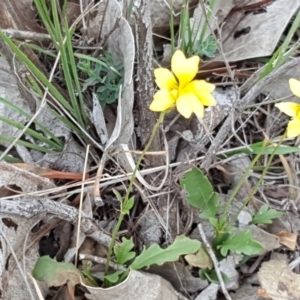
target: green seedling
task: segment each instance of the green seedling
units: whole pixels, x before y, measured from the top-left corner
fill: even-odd
[[[95,87],[96,89],[95,93],[103,109],[107,104],[113,104],[118,98],[120,86],[122,83],[122,78],[121,73],[123,69],[122,64],[114,65],[113,58],[110,53],[106,52],[104,56],[99,60],[97,62],[89,60],[84,60],[80,61],[77,65],[78,69],[85,73],[88,77],[82,85],[83,91],[84,91],[89,87]]]

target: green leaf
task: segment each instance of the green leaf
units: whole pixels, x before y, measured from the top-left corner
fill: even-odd
[[[213,187],[209,181],[199,169],[195,168],[188,172],[187,172],[182,180],[180,180],[180,185],[183,189],[187,191],[188,194],[187,199],[188,204],[194,207],[203,210],[199,217],[207,219],[211,217],[215,217],[215,216],[220,209],[220,207],[218,204],[218,194],[213,191]]]
[[[257,254],[263,250],[264,249],[262,245],[258,242],[253,240],[253,237],[251,233],[247,230],[243,230],[242,232],[230,234],[228,238],[220,245],[217,246],[218,250],[219,248],[221,253],[225,258],[227,255],[228,251],[232,251],[237,253],[239,254],[252,255]]]
[[[206,56],[210,58],[214,57],[216,52],[218,48],[218,45],[216,41],[213,36],[209,36],[203,43],[198,42],[196,45],[195,54],[197,54],[201,56]]]
[[[207,280],[213,283],[219,284],[219,280],[215,270],[213,269],[214,270],[201,269],[199,272],[199,277],[203,280]],[[225,284],[229,282],[229,278],[228,277],[225,273],[221,272],[221,275],[223,280]]]
[[[271,208],[269,209],[268,205],[264,204],[264,205],[260,207],[259,211],[253,216],[252,224],[271,224],[273,219],[280,217],[283,213]]]
[[[161,265],[168,262],[178,261],[179,256],[194,253],[200,249],[201,243],[197,240],[193,240],[187,237],[183,236],[178,236],[173,243],[168,247],[164,249],[160,248],[157,244],[153,244],[148,248],[143,250],[141,254],[135,258],[133,262],[130,267],[133,269],[140,269],[144,267],[148,267],[154,264]]]
[[[80,283],[80,279],[82,276],[81,272],[71,263],[57,262],[56,260],[52,259],[48,256],[43,256],[38,259],[32,272],[32,276],[37,280],[41,281],[45,281],[50,286],[56,286],[56,287],[64,285],[68,281],[74,286]],[[84,278],[81,279],[84,281]]]
[[[131,237],[129,240],[123,237],[122,239],[122,243],[120,245],[114,246],[114,253],[116,257],[116,263],[124,265],[127,262],[133,259],[136,255],[137,254],[133,251],[130,251],[134,248],[134,244]]]
[[[114,284],[118,282],[119,280],[120,275],[124,272],[122,271],[118,270],[113,273],[105,276],[102,278],[105,279]]]
[[[125,214],[129,214],[129,213],[132,208],[134,204],[134,197],[132,197],[129,199],[128,200],[124,206],[123,208],[122,206],[122,210]]]
[[[117,190],[113,189],[112,190],[113,192],[118,200],[118,201],[122,203],[123,201],[123,199],[121,195]]]

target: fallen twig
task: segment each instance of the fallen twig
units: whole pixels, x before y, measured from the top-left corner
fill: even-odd
[[[210,245],[206,238],[205,234],[202,227],[202,224],[198,224],[198,228],[201,238],[210,257],[214,265],[214,268],[216,272],[222,291],[224,295],[227,300],[232,300],[225,286],[224,280],[223,280],[220,269],[219,270],[218,262],[213,250]]]
[[[42,218],[48,215],[52,215],[60,219],[70,222],[75,225],[79,224],[78,223],[78,211],[76,208],[57,202],[47,199],[43,199],[39,200],[35,199],[25,199],[21,201],[0,200],[0,214],[7,214],[5,215],[24,217],[29,219],[39,214]],[[80,227],[82,232],[96,241],[108,247],[111,240],[111,237],[95,224],[93,220],[89,218],[82,212],[81,226]]]
[[[107,259],[100,257],[95,256],[87,254],[80,254],[79,257],[80,260],[89,260],[100,264],[105,265],[107,261]],[[116,264],[112,262],[109,262],[109,267],[117,271],[119,271],[117,270],[125,272],[127,269],[122,265]]]

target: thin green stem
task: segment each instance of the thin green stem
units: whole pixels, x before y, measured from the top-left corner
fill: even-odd
[[[230,197],[226,205],[223,213],[220,220],[220,224],[225,224],[226,222],[226,217],[229,210],[231,204],[233,200],[239,191],[244,182],[248,176],[250,171],[252,170],[255,164],[261,156],[263,152],[266,145],[267,141],[264,141],[263,143],[260,151],[253,160],[249,166],[245,171],[242,177],[239,181],[237,185],[230,196]]]
[[[246,206],[253,196],[257,191],[261,184],[265,176],[267,171],[268,171],[275,154],[278,148],[279,147],[286,136],[286,134],[284,134],[279,141],[274,150],[270,156],[264,169],[258,181],[254,187],[251,192],[248,196],[244,203],[236,214],[229,223],[228,226],[232,225],[237,219],[239,214],[241,213],[242,209]]]
[[[131,177],[127,191],[122,204],[121,205],[121,211],[119,216],[118,221],[114,229],[112,234],[112,238],[109,246],[105,268],[105,274],[107,274],[109,266],[109,263],[112,255],[112,251],[121,225],[126,213],[127,212],[122,209],[124,206],[125,208],[128,201],[130,194],[132,190],[137,171],[145,155],[152,143],[158,129],[164,118],[165,112],[161,112],[159,117],[153,128],[150,138],[145,147],[136,164],[135,168]]]
[[[109,274],[108,273],[109,265],[109,263],[111,259],[112,252],[119,229],[123,221],[125,215],[124,212],[123,213],[121,209],[121,212],[119,216],[118,221],[113,231],[112,235],[112,239],[110,243],[108,251],[107,256],[105,267],[105,275]]]
[[[138,169],[140,164],[142,161],[146,152],[147,152],[152,143],[158,129],[164,118],[165,112],[161,112],[159,118],[153,128],[150,138],[145,147],[136,164],[136,166],[131,177],[131,178],[127,191],[126,195],[124,199],[124,202],[127,202],[132,189],[133,185],[136,175]]]

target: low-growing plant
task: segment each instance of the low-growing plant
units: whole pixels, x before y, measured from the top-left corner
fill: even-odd
[[[111,104],[115,102],[118,98],[120,86],[122,83],[122,75],[121,75],[123,68],[122,64],[115,65],[111,53],[105,52],[103,57],[96,61],[96,62],[87,57],[83,60],[79,61],[77,65],[78,69],[87,75],[88,77],[82,85],[83,89],[82,88],[83,93],[87,88],[91,86],[96,88],[95,93],[103,109],[106,104]]]

